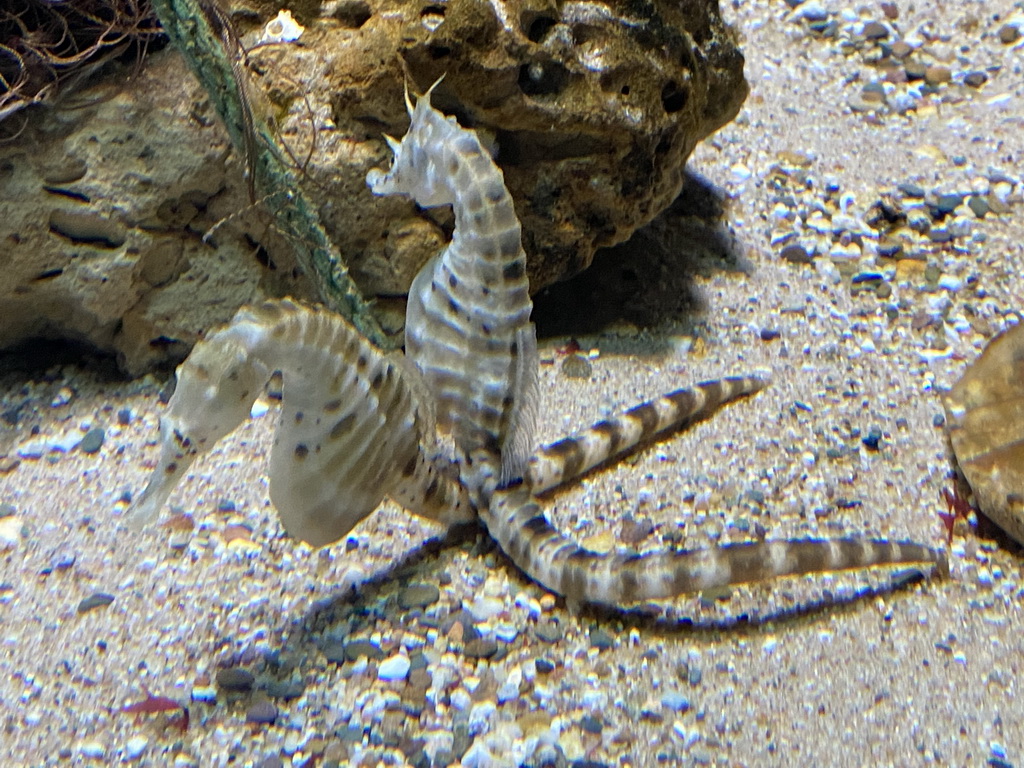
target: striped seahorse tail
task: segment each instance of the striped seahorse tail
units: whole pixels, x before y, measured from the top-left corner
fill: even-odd
[[[945,553],[917,543],[858,538],[816,539],[748,542],[690,551],[659,551],[646,554],[624,553],[598,553],[584,549],[551,526],[539,505],[530,497],[528,487],[524,484],[495,492],[490,509],[481,514],[492,536],[520,569],[547,588],[566,597],[587,602],[615,605],[662,599],[730,585],[764,581],[783,576],[858,569],[899,564],[932,564],[942,573],[946,568]]]
[[[531,457],[527,471],[527,483],[536,495],[568,482],[615,457],[633,450],[662,433],[677,429],[686,423],[705,418],[722,405],[736,398],[756,393],[768,385],[767,379],[745,375],[700,383],[690,388],[680,389],[632,408],[616,417],[600,421],[585,430],[541,448]]]

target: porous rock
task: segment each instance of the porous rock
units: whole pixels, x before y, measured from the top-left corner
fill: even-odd
[[[365,186],[366,171],[390,162],[383,134],[402,135],[408,126],[402,88],[421,93],[443,75],[432,103],[482,135],[494,149],[522,221],[532,287],[535,291],[588,266],[596,249],[623,241],[667,206],[679,192],[685,161],[696,143],[735,116],[747,92],[740,53],[713,0],[679,3],[663,0],[641,4],[455,0],[433,3],[398,0],[332,0],[291,5],[305,32],[295,43],[259,47],[249,52],[251,87],[257,108],[274,120],[329,233],[365,294],[380,297],[402,295],[421,265],[443,245],[452,229],[449,211],[422,211],[406,200],[373,198]],[[144,71],[122,88],[105,81],[79,97],[107,97],[83,109],[53,109],[34,116],[26,131],[0,154],[0,259],[9,267],[0,287],[0,348],[39,335],[71,337],[116,353],[131,374],[183,356],[202,330],[229,318],[239,304],[270,295],[311,296],[285,241],[247,199],[240,163],[205,96],[173,50],[149,57]],[[280,7],[276,0],[236,0],[231,10],[244,42],[251,46]],[[210,246],[201,239],[219,221]]]

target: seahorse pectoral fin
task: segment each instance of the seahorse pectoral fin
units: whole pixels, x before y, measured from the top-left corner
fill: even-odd
[[[539,362],[535,326],[532,322],[517,330],[515,337],[515,351],[513,355],[509,383],[509,393],[512,403],[508,418],[507,432],[503,441],[501,457],[502,461],[500,484],[504,485],[524,477],[533,450],[539,403]]]

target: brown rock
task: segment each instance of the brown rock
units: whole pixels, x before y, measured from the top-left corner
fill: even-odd
[[[1021,36],[1020,30],[1016,25],[1010,24],[1003,24],[998,31],[998,37],[1001,43],[1009,45],[1015,43]]]
[[[952,75],[950,68],[939,65],[932,65],[925,68],[924,81],[930,85],[938,85],[950,82]]]
[[[911,45],[902,40],[894,42],[891,49],[893,57],[900,59],[904,59],[912,53],[914,49]]]

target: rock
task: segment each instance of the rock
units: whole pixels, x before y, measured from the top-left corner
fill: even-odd
[[[416,607],[426,607],[436,602],[440,597],[440,592],[438,586],[431,584],[411,584],[400,592],[398,596],[398,604],[404,609],[410,609]]]
[[[894,58],[902,60],[908,57],[914,50],[912,46],[903,40],[898,40],[892,44],[892,54]]]
[[[0,516],[0,550],[10,549],[16,547],[20,541],[24,525],[22,519],[14,513]]]
[[[104,593],[96,593],[80,601],[77,610],[78,614],[83,614],[95,609],[109,605],[115,600],[114,596]]]
[[[463,654],[468,657],[475,658],[489,658],[497,652],[497,646],[495,641],[480,637],[473,640],[465,644],[463,650]]]
[[[365,657],[372,660],[384,659],[384,653],[379,646],[367,640],[355,640],[345,644],[344,648],[345,658],[349,661],[354,661],[361,657]]]
[[[393,681],[404,679],[409,673],[411,664],[408,656],[401,654],[397,654],[388,658],[381,662],[378,668],[378,677],[383,680]]]
[[[924,78],[925,82],[930,85],[938,85],[946,83],[950,81],[953,76],[949,67],[938,65],[932,65],[925,68]]]
[[[148,744],[148,739],[144,736],[133,736],[125,744],[125,755],[130,760],[138,759],[145,751]]]
[[[478,130],[494,148],[521,218],[533,291],[585,268],[598,248],[623,241],[667,206],[680,192],[686,160],[696,143],[735,116],[747,92],[741,55],[714,2],[677,3],[660,0],[596,18],[589,6],[542,4],[522,0],[497,6],[462,0],[429,6],[438,23],[426,23],[422,7],[392,0],[337,5],[322,17],[303,15],[302,45],[282,43],[252,50],[249,77],[259,108],[278,115],[278,127],[296,157],[306,158],[311,124],[307,103],[328,128],[321,129],[307,169],[308,189],[354,278],[368,297],[403,294],[420,266],[442,246],[451,227],[448,210],[421,210],[406,200],[375,198],[365,186],[366,171],[389,161],[383,134],[403,135],[407,125],[402,88],[421,93],[445,73],[432,99],[435,106]],[[147,58],[144,72],[116,91],[124,73],[95,79],[75,97],[87,108],[37,110],[19,138],[4,146],[4,199],[0,203],[0,240],[8,244],[11,269],[0,284],[0,349],[35,336],[69,337],[117,354],[124,369],[133,374],[184,356],[201,331],[229,318],[238,304],[286,294],[312,298],[311,287],[296,271],[289,245],[248,202],[241,167],[208,100],[171,46]],[[263,28],[281,6],[257,2],[263,13],[245,24]],[[213,236],[216,248],[200,238],[221,221]],[[285,204],[273,196],[256,208]]]
[[[93,428],[87,432],[78,444],[79,449],[86,454],[94,454],[98,452],[103,444],[105,436],[105,431],[101,428]]]
[[[135,375],[160,362],[183,357],[201,331],[230,317],[236,305],[274,293],[295,291],[308,296],[308,289],[288,276],[293,266],[282,241],[259,235],[264,226],[250,223],[255,238],[272,250],[279,269],[273,274],[253,257],[254,248],[236,225],[224,226],[217,232],[216,248],[202,243],[199,237],[220,219],[248,208],[240,168],[213,109],[177,54],[169,48],[150,57],[132,84],[118,91],[107,81],[78,93],[88,106],[69,111],[40,111],[18,140],[5,146],[4,198],[0,201],[0,237],[8,246],[8,269],[0,289],[5,311],[0,322],[0,349],[30,337],[69,337],[117,354],[124,369]]]
[[[865,39],[872,40],[881,40],[889,37],[889,30],[885,25],[877,21],[869,21],[864,26],[862,32]]]
[[[998,31],[998,37],[1001,43],[1008,45],[1015,43],[1021,36],[1020,28],[1013,24],[1003,24]]]
[[[975,88],[979,88],[987,82],[988,77],[986,73],[982,71],[974,71],[967,73],[964,77],[964,83],[969,86]]]
[[[246,693],[252,689],[254,682],[254,676],[247,670],[237,667],[229,667],[217,671],[216,682],[218,687],[225,691],[236,693]]]
[[[273,724],[276,720],[278,713],[277,707],[271,702],[267,700],[261,700],[250,705],[246,712],[246,722],[256,724]]]

